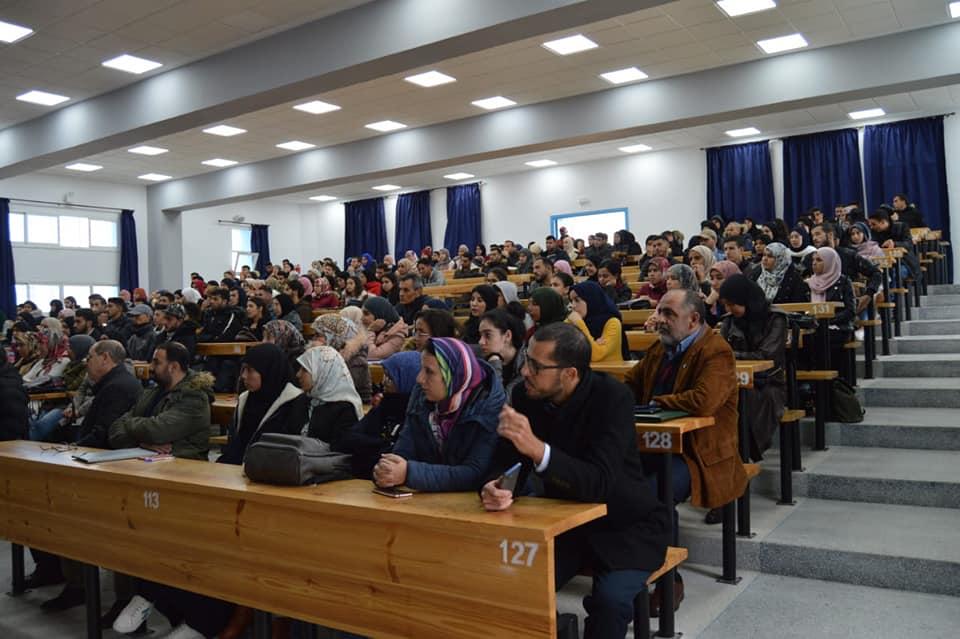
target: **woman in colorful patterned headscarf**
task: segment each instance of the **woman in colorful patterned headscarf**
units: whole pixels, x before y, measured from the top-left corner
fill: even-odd
[[[339,314],[325,314],[317,318],[313,323],[314,336],[313,343],[329,346],[339,352],[345,361],[349,370],[356,389],[364,403],[370,403],[372,395],[372,385],[368,362],[368,352],[365,334],[358,327],[354,321]]]
[[[408,407],[406,421],[392,453],[383,456],[374,469],[374,480],[380,487],[405,486],[423,491],[459,491],[478,490],[484,480],[496,446],[499,415],[506,398],[501,382],[488,364],[477,359],[470,347],[462,341],[452,338],[430,338],[421,356],[421,369]]]

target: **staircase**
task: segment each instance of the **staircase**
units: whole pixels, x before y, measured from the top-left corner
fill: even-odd
[[[858,390],[867,412],[861,424],[827,423],[827,451],[811,451],[813,420],[802,421],[805,473],[794,473],[795,506],[777,505],[779,460],[775,443],[762,463],[763,472],[752,484],[752,539],[737,538],[738,569],[756,581],[717,618],[702,628],[702,636],[787,636],[774,624],[767,635],[745,631],[768,613],[779,619],[779,597],[788,605],[791,591],[809,589],[838,593],[834,606],[851,606],[851,619],[830,611],[846,627],[833,633],[820,618],[826,597],[820,597],[819,610],[808,610],[807,628],[796,636],[809,636],[811,630],[825,636],[893,636],[895,628],[927,636],[955,636],[960,621],[960,458],[960,285],[931,286],[912,322],[903,323],[903,337],[893,340],[891,354],[875,361],[875,380],[858,379]],[[680,543],[689,549],[691,562],[713,567],[721,563],[720,527],[702,524],[703,511],[681,506]],[[877,601],[889,600],[921,607],[923,620],[913,627],[891,618],[874,634],[864,630],[889,613],[874,605],[868,612],[856,603],[864,598]]]

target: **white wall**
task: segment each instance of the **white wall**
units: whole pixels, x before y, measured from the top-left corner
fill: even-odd
[[[960,116],[953,116],[944,118],[944,136],[946,172],[951,225],[950,232],[953,252],[952,263],[956,272],[960,257]]]
[[[150,249],[147,236],[147,211],[145,187],[116,184],[88,179],[35,174],[0,180],[0,197],[55,201],[62,201],[66,194],[73,203],[133,210],[137,226],[139,274],[141,287],[149,288],[148,257]],[[52,248],[14,247],[15,270],[18,282],[29,283],[74,284],[107,284],[116,285],[119,273],[119,251]],[[55,212],[67,215],[94,214],[87,211],[65,207],[26,207],[14,202],[10,204],[12,210]],[[114,217],[119,223],[119,212]],[[99,212],[95,215],[112,215]]]

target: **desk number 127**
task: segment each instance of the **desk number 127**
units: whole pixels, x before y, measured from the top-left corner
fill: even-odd
[[[502,563],[511,565],[532,567],[536,555],[540,544],[533,542],[510,541],[504,538],[499,545],[502,553]]]

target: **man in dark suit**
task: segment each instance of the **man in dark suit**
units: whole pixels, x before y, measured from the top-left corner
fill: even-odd
[[[491,468],[498,475],[518,461],[523,464],[516,494],[533,494],[545,497],[606,504],[608,515],[556,538],[556,585],[559,589],[585,565],[593,568],[593,592],[583,601],[587,613],[584,637],[609,639],[624,637],[633,615],[634,596],[646,590],[646,580],[663,562],[668,541],[669,511],[657,498],[645,474],[637,447],[631,393],[625,386],[606,374],[590,371],[591,349],[583,334],[567,323],[555,323],[540,328],[530,340],[523,373],[525,384],[514,389],[511,406],[503,409],[498,430],[502,438]],[[480,494],[486,510],[499,511],[510,508],[516,493],[499,488],[495,479],[485,484]]]

